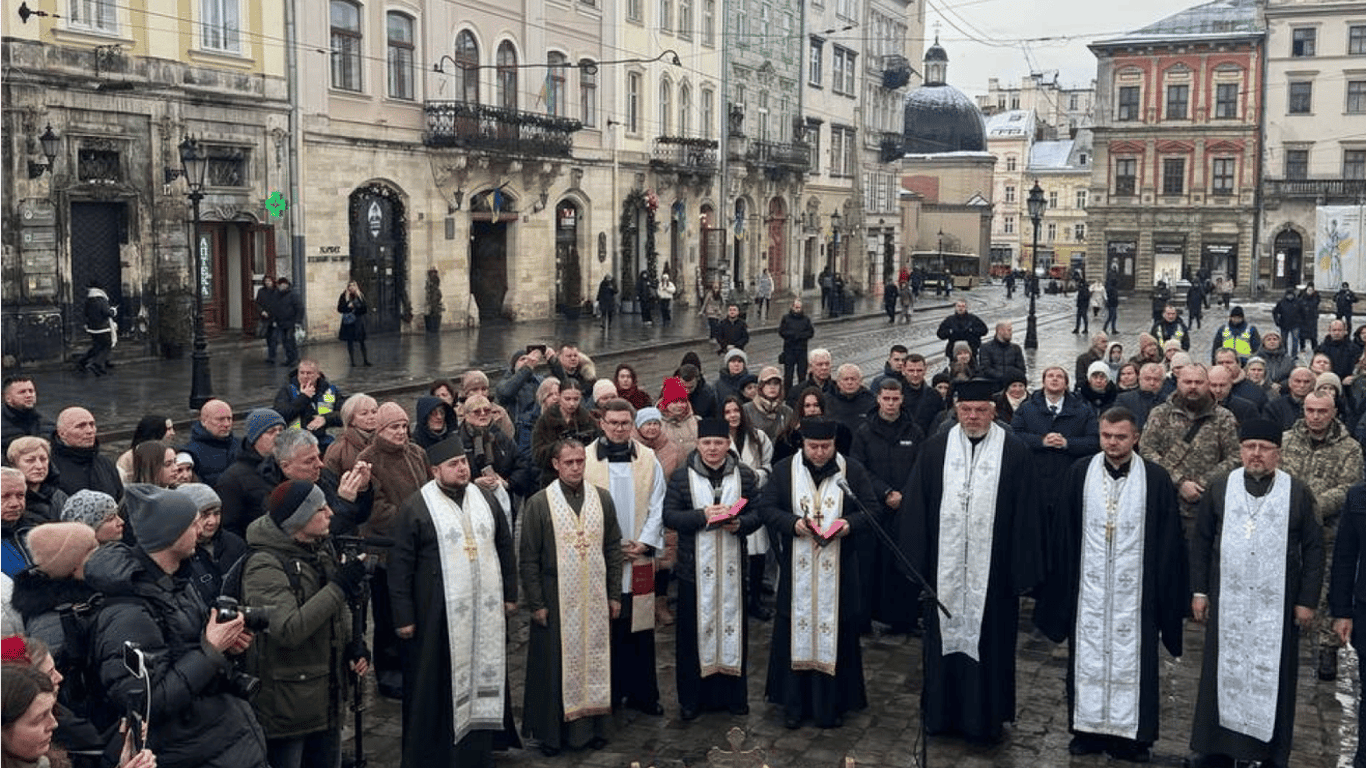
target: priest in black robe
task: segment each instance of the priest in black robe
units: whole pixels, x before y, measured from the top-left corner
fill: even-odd
[[[1318,602],[1325,559],[1322,529],[1309,488],[1278,469],[1282,432],[1278,423],[1256,418],[1239,426],[1241,468],[1215,480],[1199,502],[1191,548],[1192,616],[1206,625],[1204,656],[1192,730],[1190,766],[1220,765],[1220,760],[1261,761],[1262,766],[1286,768],[1293,737],[1300,631],[1310,629]]]
[[[1182,655],[1182,627],[1189,600],[1188,559],[1175,489],[1165,468],[1141,458],[1134,450],[1139,434],[1135,415],[1124,407],[1115,407],[1101,414],[1098,427],[1102,454],[1075,462],[1065,476],[1050,542],[1053,567],[1037,592],[1033,618],[1039,629],[1054,642],[1068,641],[1069,659],[1067,682],[1069,728],[1074,735],[1068,750],[1077,755],[1106,752],[1117,759],[1148,763],[1159,730],[1158,639],[1173,657]]]
[[[737,716],[748,714],[746,563],[745,537],[762,525],[757,508],[757,476],[732,453],[728,423],[718,417],[699,421],[697,447],[670,478],[663,509],[664,525],[678,533],[678,559],[674,571],[678,586],[676,637],[676,680],[682,720],[693,720],[703,711],[726,710]],[[709,522],[726,514],[740,499],[747,503],[730,518]],[[750,583],[750,589],[760,589],[762,584]],[[699,645],[699,632],[706,643]]]
[[[1343,643],[1350,643],[1360,657],[1366,656],[1366,482],[1358,482],[1348,491],[1338,526],[1338,533],[1332,557],[1331,574],[1328,598],[1330,612],[1334,618],[1333,629]],[[1357,702],[1358,736],[1353,767],[1366,766],[1366,686],[1358,685],[1360,694]],[[1359,667],[1359,674],[1366,676],[1366,668]]]
[[[867,703],[858,626],[867,589],[860,579],[858,536],[871,535],[864,512],[839,489],[838,480],[842,475],[866,510],[877,505],[867,471],[855,460],[838,455],[835,449],[837,423],[823,418],[807,418],[801,422],[802,452],[778,462],[760,497],[759,513],[779,543],[780,585],[777,597],[766,689],[766,700],[783,706],[785,727],[796,730],[808,718],[824,729],[842,726],[844,712],[866,708]],[[833,567],[828,571],[822,566],[829,561]]]
[[[427,448],[432,480],[402,504],[395,526],[394,545],[388,560],[388,584],[404,668],[403,724],[401,765],[405,768],[452,765],[486,768],[493,765],[492,751],[520,745],[512,720],[511,689],[506,676],[506,616],[517,611],[517,580],[513,539],[503,510],[492,494],[470,484],[470,467],[458,435]],[[502,728],[490,727],[487,715],[458,740],[451,688],[458,676],[453,674],[446,605],[448,580],[461,580],[472,586],[457,605],[477,618],[461,621],[479,627],[461,638],[503,656]],[[476,688],[483,660],[471,652],[470,687]],[[489,614],[468,607],[496,599]],[[445,542],[443,532],[456,531],[461,543]],[[452,507],[430,496],[433,492],[451,501]],[[434,516],[432,501],[447,520]],[[443,564],[441,548],[447,548],[447,561]],[[482,691],[470,690],[471,698]]]
[[[921,702],[929,734],[957,733],[977,743],[995,743],[1002,738],[1002,724],[1015,717],[1015,657],[1020,595],[1040,584],[1044,569],[1044,541],[1030,451],[994,421],[993,382],[974,380],[958,383],[954,391],[957,426],[925,442],[902,495],[906,518],[900,532],[901,547],[953,615],[951,620],[927,604],[924,611],[924,681]]]

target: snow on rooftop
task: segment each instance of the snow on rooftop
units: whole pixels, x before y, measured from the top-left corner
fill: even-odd
[[[1117,37],[1099,41],[1094,44],[1115,44],[1185,38],[1238,37],[1264,32],[1258,17],[1257,0],[1213,0],[1185,10],[1129,33]]]
[[[1064,140],[1035,142],[1032,146],[1028,163],[1028,169],[1063,169],[1069,166],[1069,159],[1075,142],[1071,139]]]

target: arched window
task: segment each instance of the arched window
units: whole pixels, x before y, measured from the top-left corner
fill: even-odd
[[[546,77],[546,95],[547,113],[554,116],[566,116],[566,93],[565,89],[567,57],[562,53],[552,51],[547,54],[547,62],[549,66]]]
[[[475,104],[479,103],[479,54],[478,45],[472,33],[468,30],[462,30],[456,37],[454,59],[457,65],[455,94],[463,101]]]
[[[517,64],[517,54],[511,41],[503,41],[499,46],[497,53],[497,71],[498,103],[501,108],[512,110],[517,110],[517,93],[518,87]]]
[[[662,79],[660,83],[659,94],[660,124],[659,131],[661,136],[667,136],[672,135],[671,129],[672,125],[671,115],[672,109],[672,88],[670,82],[666,79]]]
[[[679,95],[678,121],[679,135],[686,137],[692,135],[691,126],[692,93],[690,87],[686,82],[680,86]]]

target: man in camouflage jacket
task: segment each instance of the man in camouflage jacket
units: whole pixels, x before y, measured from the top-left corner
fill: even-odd
[[[1209,389],[1208,370],[1204,365],[1194,363],[1182,367],[1176,390],[1167,401],[1153,408],[1144,427],[1140,442],[1140,456],[1166,469],[1177,488],[1184,528],[1189,539],[1197,505],[1212,479],[1239,466],[1240,458],[1237,423],[1231,412],[1215,404]]]
[[[1343,508],[1348,490],[1363,478],[1363,455],[1361,447],[1336,417],[1335,401],[1332,395],[1311,392],[1303,400],[1303,416],[1284,434],[1280,465],[1291,477],[1304,483],[1311,491],[1318,515],[1323,525],[1326,552],[1332,552],[1335,542],[1337,520]],[[1339,639],[1331,628],[1331,620],[1327,605],[1327,573],[1315,621],[1319,642],[1319,678],[1325,680],[1336,680]]]

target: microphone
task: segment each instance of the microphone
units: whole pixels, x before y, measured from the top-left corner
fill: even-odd
[[[840,475],[836,481],[837,487],[846,494],[851,497],[857,498],[852,488],[844,476]]]

